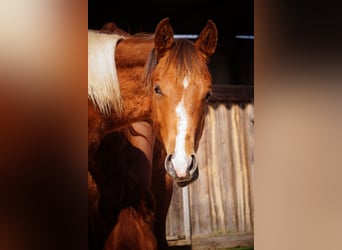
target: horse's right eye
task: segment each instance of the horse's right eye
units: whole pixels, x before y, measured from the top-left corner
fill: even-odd
[[[156,85],[154,88],[154,91],[157,96],[161,96],[163,94],[159,86],[160,85]]]

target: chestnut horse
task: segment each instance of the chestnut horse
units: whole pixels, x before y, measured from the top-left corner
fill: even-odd
[[[207,66],[210,56],[215,52],[217,41],[217,30],[213,21],[209,20],[195,42],[184,39],[174,39],[174,34],[168,18],[164,18],[157,26],[154,34],[138,34],[130,36],[122,36],[115,34],[105,34],[94,31],[89,31],[88,36],[88,128],[88,161],[90,162],[104,136],[114,130],[126,126],[132,122],[146,120],[151,122],[156,139],[154,149],[151,187],[156,204],[156,215],[155,232],[158,242],[159,249],[167,248],[167,243],[165,237],[165,221],[172,194],[173,181],[182,187],[190,183],[198,178],[198,167],[196,157],[196,153],[203,130],[206,106],[206,100],[211,94],[211,76]]]
[[[154,139],[152,128],[148,122],[137,122],[124,129],[121,129],[108,135],[103,139],[89,168],[92,174],[88,173],[89,205],[88,241],[89,249],[95,249],[116,250],[127,249],[142,250],[149,249],[153,250],[157,249],[157,242],[153,230],[155,207],[153,196],[150,191],[153,143]],[[99,32],[111,34],[113,33],[128,37],[129,34],[120,29],[115,23],[106,23]]]

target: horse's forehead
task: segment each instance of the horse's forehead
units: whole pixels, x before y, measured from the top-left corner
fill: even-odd
[[[162,80],[160,85],[162,89],[163,93],[164,92],[169,96],[171,96],[174,103],[178,103],[185,96],[187,101],[194,100],[192,99],[197,99],[196,96],[201,96],[203,92],[207,91],[208,87],[209,89],[211,84],[198,81],[191,80],[187,74],[184,78],[180,78],[176,80],[174,79],[166,79]]]
[[[211,76],[209,71],[206,65],[197,69],[198,70],[190,70],[179,68],[175,66],[169,66],[164,68],[163,65],[158,65],[160,69],[156,71],[158,72],[154,72],[157,79],[163,82],[171,82],[174,84],[182,86],[185,84],[189,86],[190,85],[194,85],[198,84],[200,86],[206,85],[210,85],[211,80]]]

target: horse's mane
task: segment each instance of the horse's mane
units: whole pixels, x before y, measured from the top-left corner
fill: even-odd
[[[123,37],[115,34],[110,34],[100,33],[96,31],[88,31],[88,97],[98,108],[104,115],[109,115],[112,110],[119,115],[122,111],[122,103],[119,84],[115,64],[115,50],[117,42]]]

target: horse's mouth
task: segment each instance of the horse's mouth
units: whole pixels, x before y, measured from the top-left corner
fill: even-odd
[[[199,175],[198,167],[194,172],[192,176],[191,175],[191,179],[183,181],[178,179],[176,180],[175,181],[179,187],[184,187],[197,180]]]

